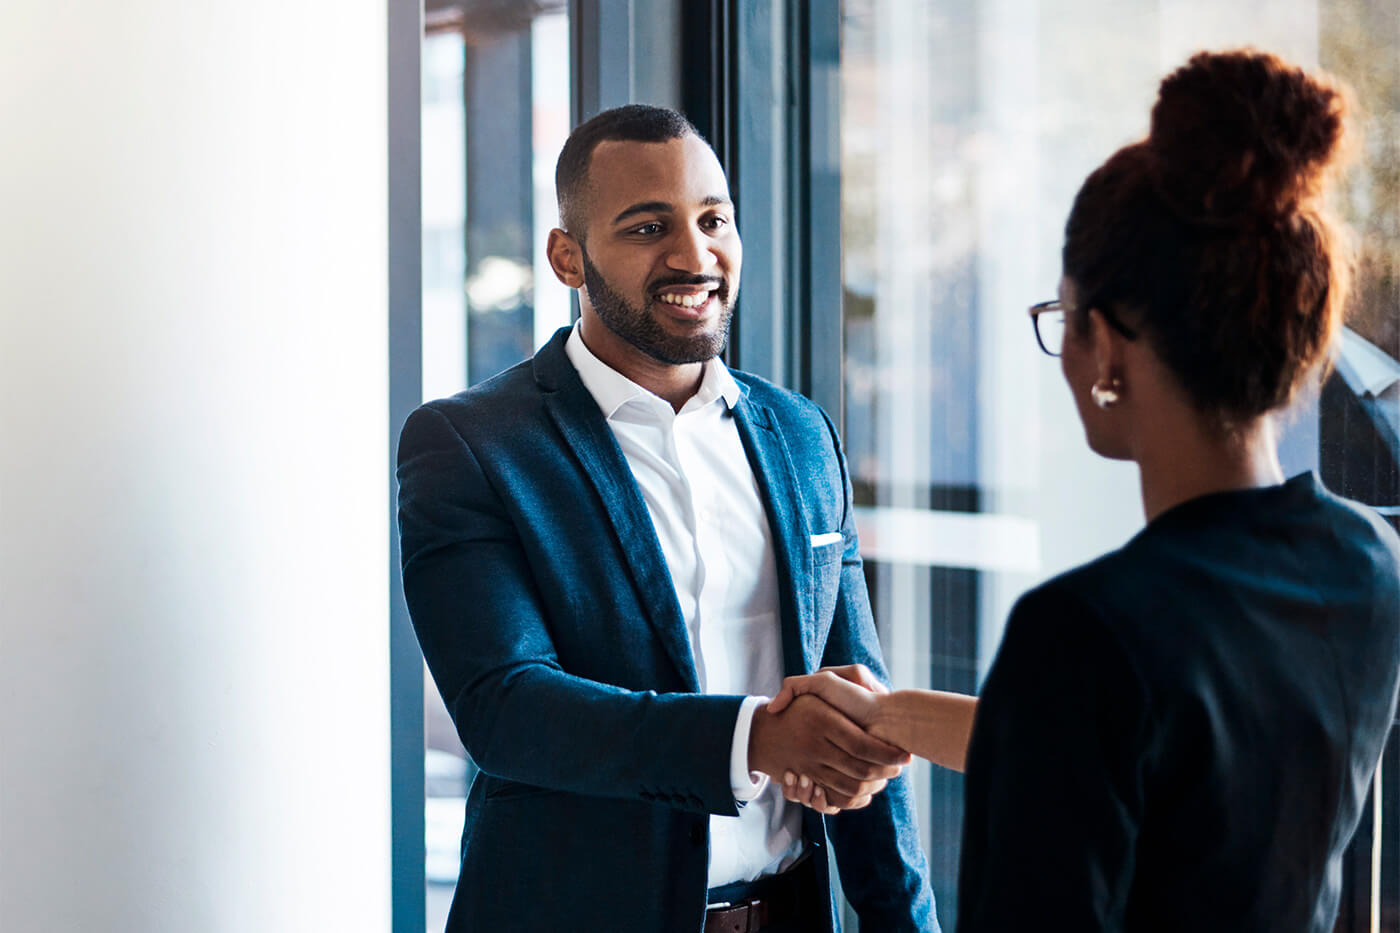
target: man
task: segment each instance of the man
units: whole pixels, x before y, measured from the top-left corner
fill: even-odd
[[[937,930],[905,780],[894,780],[907,756],[872,738],[816,697],[800,698],[778,715],[762,708],[785,674],[859,663],[883,675],[862,575],[845,466],[831,422],[814,404],[719,362],[740,277],[741,249],[726,181],[714,153],[679,113],[634,105],[603,113],[574,131],[562,151],[556,174],[562,228],[551,231],[547,252],[555,274],[579,293],[581,316],[529,360],[455,397],[423,405],[404,425],[399,455],[405,591],[424,655],[468,751],[483,771],[469,794],[461,871],[448,931],[752,931],[806,933],[833,928],[826,845],[833,842],[843,886],[868,931]],[[811,774],[842,814],[826,818],[791,804],[764,775]]]

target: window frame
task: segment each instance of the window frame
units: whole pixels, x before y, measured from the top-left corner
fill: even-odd
[[[421,159],[422,155],[421,86],[423,15],[422,4],[390,3],[386,11],[387,57],[386,116],[388,128],[387,174],[388,223],[387,228],[388,274],[387,306],[389,397],[388,402],[389,618],[391,885],[391,920],[394,933],[422,933],[426,925],[424,726],[422,656],[409,616],[403,589],[398,532],[396,457],[399,431],[407,417],[422,401],[422,238]]]

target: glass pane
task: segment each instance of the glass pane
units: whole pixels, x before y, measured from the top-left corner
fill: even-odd
[[[1319,4],[1320,64],[1349,82],[1360,105],[1355,118],[1359,158],[1347,178],[1341,207],[1358,234],[1359,253],[1354,298],[1335,371],[1322,390],[1319,406],[1320,475],[1329,488],[1375,506],[1400,530],[1400,340],[1400,26],[1393,3],[1382,0],[1322,0]],[[1347,859],[1338,929],[1400,933],[1400,725],[1393,727],[1373,793],[1371,818],[1362,820]]]
[[[423,55],[423,399],[450,395],[527,357],[570,320],[569,291],[553,277],[543,253],[547,233],[558,221],[552,182],[554,162],[570,128],[569,47],[565,2],[533,4],[523,11],[429,2]],[[453,724],[426,670],[424,675],[427,931],[442,931],[457,877],[467,789],[476,770],[459,741]]]
[[[1375,505],[1395,506],[1398,379],[1383,366],[1400,356],[1400,79],[1400,38],[1390,0],[975,0],[844,0],[841,44],[845,427],[872,599],[896,685],[975,691],[995,653],[1011,603],[1030,586],[1122,543],[1143,524],[1135,468],[1090,454],[1056,361],[1040,353],[1025,308],[1056,296],[1062,228],[1075,191],[1088,172],[1124,143],[1143,136],[1158,81],[1196,50],[1253,44],[1304,64],[1322,64],[1351,81],[1366,102],[1364,165],[1353,179],[1346,207],[1365,239],[1358,307],[1339,378],[1369,363],[1376,379],[1343,426],[1325,398],[1294,418],[1283,443],[1287,471],[1319,468],[1329,484],[1328,450],[1349,451],[1344,468]],[[921,825],[944,929],[954,928],[962,798],[960,776],[927,766],[915,771]],[[1391,893],[1400,877],[1389,828],[1386,875]],[[1374,435],[1364,457],[1354,452],[1365,430]]]

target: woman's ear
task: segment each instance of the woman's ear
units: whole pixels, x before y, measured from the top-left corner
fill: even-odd
[[[553,228],[548,235],[546,254],[551,267],[559,281],[568,287],[574,289],[581,288],[584,284],[585,279],[582,258],[582,246],[575,237],[559,228]]]
[[[1096,383],[1122,385],[1124,380],[1124,344],[1127,340],[1109,324],[1107,319],[1098,308],[1091,308],[1088,313],[1091,338],[1095,363]]]

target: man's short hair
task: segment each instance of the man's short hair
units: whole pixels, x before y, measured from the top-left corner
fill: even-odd
[[[587,173],[592,154],[600,143],[606,141],[627,141],[659,143],[692,135],[701,136],[685,116],[671,109],[641,104],[629,104],[604,111],[574,129],[563,146],[556,165],[555,182],[561,225],[568,232],[581,239],[584,232],[585,196],[588,180]]]

